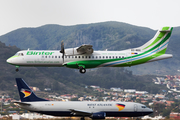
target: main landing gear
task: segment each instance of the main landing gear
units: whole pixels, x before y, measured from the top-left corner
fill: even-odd
[[[81,66],[80,68],[79,66],[79,72],[83,74],[86,73],[86,69]]]
[[[84,116],[83,118],[82,116],[80,120],[85,120]]]

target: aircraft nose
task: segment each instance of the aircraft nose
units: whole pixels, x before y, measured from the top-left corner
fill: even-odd
[[[11,58],[9,58],[5,61],[8,63],[11,63]]]
[[[153,110],[149,108],[150,115],[152,112],[153,114]]]

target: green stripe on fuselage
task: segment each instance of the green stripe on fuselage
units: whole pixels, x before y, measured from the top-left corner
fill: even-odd
[[[152,48],[140,54],[135,55],[133,56],[127,57],[123,59],[124,58],[118,59],[113,59],[97,60],[92,60],[78,61],[68,62],[66,66],[72,68],[78,68],[78,64],[80,65],[84,65],[86,69],[87,68],[94,68],[100,66],[100,65],[105,63],[117,61],[122,60],[126,60],[140,56],[144,55],[154,50],[159,47],[160,47],[161,43],[162,44],[168,40],[171,35],[171,32],[167,34],[167,35],[162,41]],[[125,66],[130,66],[138,64],[139,64],[141,63],[136,63],[133,61],[135,63],[129,64],[126,63],[118,65],[122,67]],[[140,59],[141,61],[139,62],[143,63],[147,62],[146,58],[148,58],[148,60],[150,60],[149,57],[144,58]],[[163,50],[159,52],[158,51],[159,56],[163,54],[161,53],[165,53],[166,49]],[[156,58],[154,57],[151,59]],[[154,56],[154,54],[152,55]],[[137,59],[136,61],[138,61]]]
[[[140,64],[148,62],[148,61],[162,55],[164,55],[160,53],[166,51],[167,48],[166,48],[161,51],[157,53],[152,55],[138,60],[132,61],[131,60],[131,64],[129,64],[125,63],[113,66],[114,67],[120,67],[131,66]]]

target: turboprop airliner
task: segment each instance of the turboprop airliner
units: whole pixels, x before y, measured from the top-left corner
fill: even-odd
[[[50,101],[37,97],[34,93],[28,86],[22,78],[16,78],[16,80],[20,97],[21,101],[22,102],[14,102],[17,104],[22,108],[30,111],[39,113],[44,114],[56,116],[78,117],[81,117],[81,120],[84,120],[84,117],[89,117],[93,119],[105,119],[105,117],[135,117],[147,115],[153,113],[152,109],[146,107],[145,105],[137,103],[131,102],[122,102],[118,101],[114,102],[92,101],[69,101],[65,102],[61,101]]]
[[[64,49],[64,44],[65,43],[61,42],[61,50],[23,50],[18,52],[13,56],[8,59],[7,60],[8,63],[17,66],[16,71],[19,71],[18,67],[23,66],[37,66],[56,67],[60,67],[65,66],[71,68],[79,69],[80,73],[85,73],[87,68],[108,67],[123,67],[136,65],[155,61],[170,58],[173,56],[170,54],[165,54],[173,28],[171,27],[163,27],[162,29],[158,30],[154,37],[142,46],[135,48],[119,51],[94,51],[92,45],[83,45],[79,47],[74,48]]]

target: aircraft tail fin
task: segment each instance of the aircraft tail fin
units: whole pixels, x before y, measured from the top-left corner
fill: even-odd
[[[158,53],[165,54],[167,46],[168,46],[169,40],[170,37],[173,29],[173,27],[163,27],[162,29],[158,30],[154,37],[146,43],[140,47],[139,48],[143,51],[154,51],[154,49],[156,53]]]
[[[38,97],[34,94],[34,93],[29,87],[26,83],[22,78],[16,78],[16,81],[20,97],[22,103],[23,102],[28,102],[43,101],[49,101]]]

